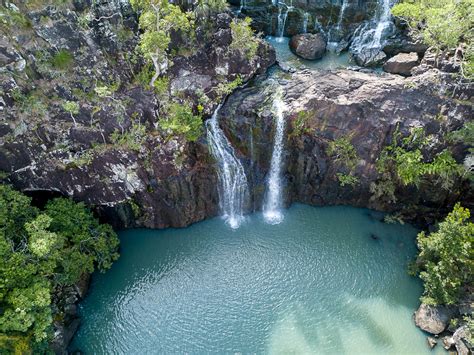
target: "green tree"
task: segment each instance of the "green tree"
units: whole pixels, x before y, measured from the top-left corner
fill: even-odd
[[[461,295],[464,287],[473,284],[474,278],[474,224],[469,221],[470,211],[458,203],[444,221],[440,223],[437,231],[429,234],[422,232],[418,235],[418,245],[420,252],[416,261],[420,277],[424,283],[424,293],[422,297],[422,302],[435,305],[440,304],[450,305],[456,303]]]
[[[421,36],[425,43],[435,48],[439,52],[445,49],[454,49],[458,47],[460,43],[465,43],[465,48],[462,66],[462,74],[466,77],[474,78],[474,48],[473,44],[474,34],[472,30],[474,26],[474,2],[471,0],[405,0],[392,8],[393,15],[405,19],[412,31],[417,35]]]
[[[250,26],[251,22],[252,22],[251,18],[247,17],[243,20],[235,19],[231,24],[232,41],[229,49],[237,50],[241,52],[245,55],[248,60],[252,60],[256,56],[259,44],[259,40],[255,36],[254,32]]]
[[[168,50],[171,40],[171,30],[179,31],[183,34],[190,34],[192,27],[192,23],[193,17],[191,12],[185,13],[177,6],[169,3],[168,0],[130,0],[132,7],[140,13],[139,24],[143,32],[140,37],[139,48],[145,59],[152,62],[155,72],[149,84],[153,89],[155,81],[170,64],[169,59]]]
[[[31,338],[35,344],[45,342],[51,334],[53,315],[51,304],[53,291],[58,288],[76,283],[84,273],[92,273],[96,267],[99,271],[106,271],[118,257],[118,239],[109,225],[100,224],[83,203],[75,203],[68,199],[60,198],[49,201],[43,211],[31,205],[31,199],[7,186],[0,184],[0,343],[27,344]]]

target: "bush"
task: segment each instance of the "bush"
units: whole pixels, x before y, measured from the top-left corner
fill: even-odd
[[[467,77],[474,78],[474,43],[473,45],[474,34],[472,30],[473,24],[474,2],[471,0],[438,0],[434,1],[420,0],[406,0],[392,7],[392,13],[396,16],[400,17],[407,21],[412,31],[423,38],[424,42],[438,50],[447,49],[453,49],[459,46],[460,43],[466,43],[466,48],[463,60],[463,74]]]
[[[455,304],[459,299],[465,286],[472,286],[474,279],[474,225],[470,220],[470,211],[464,208],[458,203],[444,221],[440,223],[437,231],[427,235],[422,231],[418,236],[418,245],[420,252],[416,261],[420,277],[424,283],[424,292],[421,299],[423,303],[435,305],[439,304],[448,305]]]
[[[240,51],[245,54],[245,55],[248,60],[252,60],[256,56],[259,44],[259,42],[250,26],[252,20],[248,17],[243,20],[234,20],[231,24],[232,41],[230,47],[231,49]]]
[[[167,117],[161,120],[160,123],[161,128],[171,131],[172,134],[178,135],[182,135],[189,141],[195,141],[201,136],[203,128],[202,127],[202,118],[198,115],[194,115],[190,106],[184,105],[177,103],[172,103],[169,108]]]
[[[118,238],[110,226],[99,223],[83,203],[75,203],[68,199],[58,198],[48,202],[45,208],[41,210],[31,205],[31,199],[7,186],[0,185],[0,307],[0,339],[17,339],[18,346],[28,338],[35,344],[45,343],[51,333],[53,314],[51,305],[53,292],[56,288],[76,283],[84,273],[91,273],[97,268],[100,272],[110,268],[113,261],[117,259]]]
[[[68,69],[71,65],[73,61],[73,55],[68,51],[64,49],[61,49],[61,50],[54,55],[53,55],[51,59],[51,63],[52,67],[58,70],[64,70]]]

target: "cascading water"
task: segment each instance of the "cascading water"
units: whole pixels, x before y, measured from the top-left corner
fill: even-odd
[[[283,2],[283,4],[285,7],[285,9],[279,5],[281,4],[279,3],[277,22],[277,39],[282,40],[284,36],[285,25],[289,9]]]
[[[246,0],[240,0],[240,6],[238,12],[239,15],[246,6]]]
[[[282,185],[281,178],[282,160],[284,144],[283,139],[284,138],[285,124],[284,112],[286,108],[282,98],[281,87],[276,93],[273,104],[273,108],[275,116],[276,128],[269,176],[263,211],[265,221],[270,224],[279,224],[284,218],[281,211],[282,203]]]
[[[341,38],[340,39],[340,35],[342,24],[343,19],[344,21],[344,16],[346,9],[348,5],[348,0],[343,0],[341,6],[340,11],[338,17],[338,21],[336,27],[332,29],[329,33],[330,38],[329,38],[328,42],[328,46],[330,49],[334,47],[336,49],[337,45]],[[334,34],[336,34],[336,38],[334,38]]]
[[[222,215],[231,228],[235,229],[240,226],[244,218],[243,211],[249,195],[248,184],[244,169],[240,161],[236,158],[234,150],[220,127],[218,123],[217,117],[220,105],[215,111],[210,119],[206,122],[207,136],[210,152],[216,160],[218,164],[218,176],[219,184],[218,188],[219,196],[219,203]]]
[[[303,33],[307,33],[307,27],[309,19],[309,13],[307,12],[304,13],[303,22]]]
[[[378,6],[376,14],[372,20],[360,26],[355,32],[353,41],[350,50],[355,53],[360,53],[364,51],[380,51],[384,44],[384,38],[393,26],[391,11],[391,7],[395,1],[393,0],[378,0]]]

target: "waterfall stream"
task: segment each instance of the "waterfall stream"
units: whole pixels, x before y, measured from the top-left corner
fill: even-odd
[[[331,29],[329,32],[329,36],[328,43],[327,45],[330,50],[334,50],[338,48],[338,44],[343,38],[343,36],[341,36],[341,32],[342,20],[343,22],[345,12],[348,5],[348,0],[342,0],[342,2],[340,10],[338,17],[338,21],[336,27]]]
[[[378,6],[377,11],[373,19],[359,27],[355,32],[353,41],[351,47],[351,51],[358,53],[360,53],[366,50],[380,50],[383,46],[386,33],[393,25],[391,14],[391,0],[378,0]]]
[[[265,198],[265,202],[263,207],[264,217],[267,223],[272,224],[279,224],[284,218],[281,211],[282,205],[282,184],[281,180],[282,160],[284,144],[285,118],[284,119],[285,104],[282,98],[281,87],[276,93],[273,103],[273,108],[275,116],[276,127],[270,170]]]
[[[307,12],[304,13],[303,24],[303,33],[307,33],[307,27],[309,19],[309,13]]]
[[[282,39],[284,35],[285,25],[289,9],[284,3],[285,9],[282,8],[279,3],[277,23],[277,38]]]
[[[244,219],[243,210],[249,196],[247,179],[242,165],[235,155],[234,150],[219,125],[217,117],[221,105],[215,111],[210,119],[206,122],[207,136],[210,152],[216,160],[218,164],[218,176],[219,184],[218,188],[219,196],[219,203],[222,215],[231,228],[235,229],[239,227]]]

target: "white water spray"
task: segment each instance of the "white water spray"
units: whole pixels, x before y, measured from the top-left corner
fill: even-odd
[[[309,13],[307,12],[304,13],[303,24],[303,33],[307,33],[307,27],[309,19]]]
[[[277,26],[277,39],[281,42],[284,36],[285,25],[288,13],[288,6],[287,8],[285,4],[285,9],[283,9],[280,5],[278,9]]]
[[[282,185],[281,178],[282,160],[284,144],[283,139],[284,138],[285,124],[284,112],[286,108],[282,98],[281,88],[276,93],[273,104],[273,108],[275,116],[276,128],[269,176],[263,211],[264,217],[267,223],[272,224],[278,224],[282,221],[284,217],[281,211],[282,205]]]
[[[210,151],[218,163],[218,176],[219,184],[218,188],[219,196],[219,203],[222,215],[231,228],[235,229],[239,227],[244,220],[243,211],[249,195],[248,184],[244,169],[240,161],[236,158],[234,150],[222,130],[219,126],[217,118],[218,112],[221,106],[219,106],[215,111],[210,119],[206,122],[207,136]]]
[[[378,0],[378,9],[373,19],[359,27],[356,31],[351,47],[352,52],[360,53],[366,50],[381,50],[384,44],[384,36],[386,33],[393,25],[391,13],[391,7],[393,0]]]

